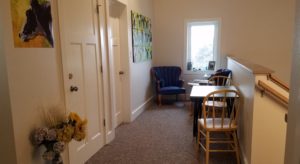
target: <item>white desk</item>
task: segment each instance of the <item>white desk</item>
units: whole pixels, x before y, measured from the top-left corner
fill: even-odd
[[[206,86],[198,85],[194,85],[191,92],[190,97],[193,98],[203,98],[210,93],[217,90],[226,89],[234,90],[238,91],[237,90],[235,86],[212,86],[208,85]]]

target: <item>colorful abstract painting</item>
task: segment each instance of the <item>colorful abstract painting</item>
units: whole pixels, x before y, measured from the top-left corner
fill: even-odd
[[[149,60],[153,59],[152,58],[152,39],[151,26],[151,22],[150,18],[144,16],[138,13],[131,11],[132,30],[133,58],[133,62],[141,62]]]
[[[13,33],[14,43],[15,47],[35,47],[39,48],[44,47],[53,47],[54,43],[52,28],[52,24],[51,5],[49,0],[11,0],[11,11],[12,17]]]

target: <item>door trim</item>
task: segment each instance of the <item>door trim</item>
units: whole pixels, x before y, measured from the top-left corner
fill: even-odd
[[[109,54],[109,49],[107,48],[108,44],[107,36],[107,25],[108,25],[106,13],[107,13],[107,5],[108,3],[104,0],[98,0],[98,8],[97,10],[99,11],[98,16],[100,44],[100,51],[102,55],[102,68],[103,80],[104,102],[104,111],[105,125],[104,129],[105,133],[105,138],[104,142],[107,144],[111,142],[115,137],[114,119],[113,114],[115,113],[114,110],[113,105],[114,107],[114,102],[112,98],[113,93],[112,91],[112,87],[110,83],[111,79],[110,72],[112,72],[113,71],[108,63],[110,63]]]

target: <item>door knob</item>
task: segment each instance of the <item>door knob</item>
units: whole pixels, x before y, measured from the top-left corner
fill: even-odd
[[[77,92],[79,88],[76,86],[70,86],[70,91],[73,92]]]
[[[124,71],[119,71],[119,75],[123,75],[124,73]]]

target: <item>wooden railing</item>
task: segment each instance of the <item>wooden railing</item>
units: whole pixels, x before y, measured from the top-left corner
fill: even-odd
[[[290,89],[288,88],[290,87],[278,78],[271,74],[269,74],[268,76],[268,80],[269,79],[273,82],[279,86],[283,89],[287,91],[288,93]]]
[[[263,93],[265,93],[270,94],[270,95],[275,97],[282,101],[285,105],[288,105],[289,99],[285,96],[279,92],[277,91],[267,84],[260,80],[258,82],[258,86],[262,92]]]

